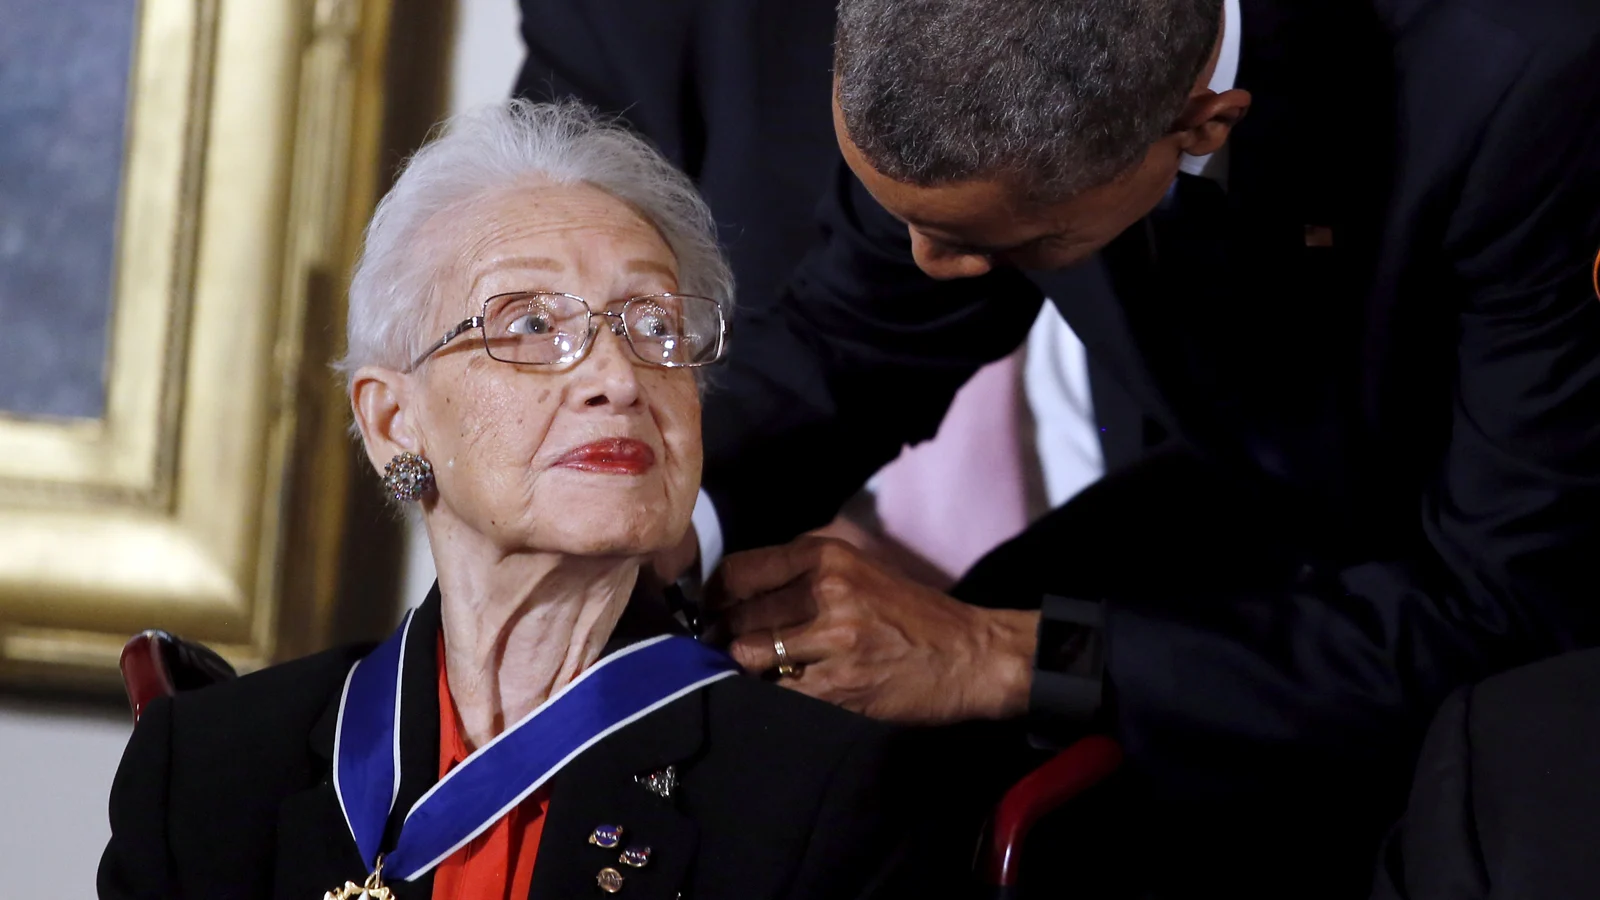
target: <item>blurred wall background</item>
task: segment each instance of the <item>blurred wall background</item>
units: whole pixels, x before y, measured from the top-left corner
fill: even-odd
[[[109,836],[105,802],[130,726],[126,705],[116,698],[73,699],[0,695],[0,900],[37,896],[63,900],[88,900],[95,897],[94,879],[100,853]],[[443,21],[451,26],[443,75],[448,84],[442,100],[450,112],[508,95],[523,55],[515,0],[454,0],[453,16],[427,10],[431,3],[397,0],[397,40],[430,41],[428,34],[408,33],[401,20],[410,14],[428,17],[423,32]],[[380,615],[392,619],[405,607],[421,601],[433,579],[432,563],[420,531],[407,524],[396,594]],[[399,114],[406,113],[412,89],[437,94],[439,85],[418,84],[403,71],[390,75],[395,86],[412,88],[392,91],[387,104]],[[407,48],[396,48],[390,65],[414,58]],[[372,479],[362,476],[361,489],[372,491]],[[439,78],[428,69],[427,79]]]

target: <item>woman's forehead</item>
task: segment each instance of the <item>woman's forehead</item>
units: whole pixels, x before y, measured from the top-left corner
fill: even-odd
[[[539,272],[573,276],[635,274],[676,278],[676,259],[656,228],[632,206],[588,184],[565,185],[539,184],[484,197],[457,220],[460,274],[473,283],[506,271]]]

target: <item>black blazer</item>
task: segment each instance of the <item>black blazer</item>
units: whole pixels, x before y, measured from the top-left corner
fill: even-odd
[[[1600,650],[1570,654],[1511,672],[1455,694],[1443,706],[1426,740],[1407,812],[1387,843],[1374,900],[1510,900],[1562,900],[1600,895]]]
[[[1001,271],[970,281],[935,283],[914,268],[905,231],[842,169],[821,203],[822,236],[778,301],[748,296],[706,406],[707,480],[730,551],[783,541],[827,521],[876,468],[935,430],[955,391],[978,367],[1017,348],[1047,295],[1088,347],[1110,477],[995,555],[958,593],[981,603],[1036,606],[1042,593],[1109,602],[1104,632],[1109,723],[1166,807],[1143,817],[1138,835],[1169,830],[1178,872],[1248,872],[1323,873],[1308,890],[1363,893],[1384,827],[1397,814],[1426,721],[1450,690],[1516,664],[1596,641],[1593,564],[1600,548],[1600,308],[1588,281],[1600,230],[1600,7],[1587,0],[1244,0],[1239,83],[1255,101],[1231,139],[1228,193],[1183,178],[1171,204],[1124,233],[1094,263],[1066,272]],[[706,166],[696,134],[745,171],[767,171],[795,158],[774,125],[772,96],[797,55],[824,51],[812,28],[766,29],[771,3],[524,2],[530,57],[523,90],[543,84],[621,110],[689,166]],[[1044,691],[1035,712],[1083,713],[1063,696]],[[1308,246],[1307,228],[1331,230],[1332,246]],[[1106,405],[1101,388],[1112,382],[1132,402]],[[777,4],[816,17],[830,3]]]
[[[718,681],[632,723],[592,747],[554,778],[529,898],[602,897],[595,876],[608,865],[625,872],[623,896],[638,898],[830,898],[898,895],[899,876],[938,877],[925,859],[912,866],[908,834],[923,809],[909,769],[891,764],[897,740],[889,728],[749,677]],[[253,674],[230,683],[155,701],[145,710],[125,753],[111,796],[112,837],[98,873],[102,900],[205,898],[307,900],[365,874],[332,787],[331,762],[339,697],[348,668],[371,648],[347,646]],[[435,593],[415,614],[403,676],[402,784],[389,827],[391,842],[404,813],[437,779],[438,723],[436,656],[440,604]],[[587,836],[599,824],[617,824],[654,851],[642,870],[616,866],[618,853],[590,845]],[[611,643],[618,647],[669,628],[636,597]],[[634,776],[676,765],[681,783],[670,802],[649,792]],[[431,896],[432,876],[393,885],[397,897],[424,900]]]

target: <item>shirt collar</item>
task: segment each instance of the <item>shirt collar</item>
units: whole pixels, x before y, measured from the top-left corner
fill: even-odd
[[[1239,65],[1242,24],[1239,0],[1225,0],[1223,12],[1223,23],[1221,41],[1217,63],[1207,88],[1215,93],[1222,93],[1234,88]],[[1180,170],[1188,174],[1210,176],[1214,174],[1207,170],[1213,155],[1194,156],[1185,154],[1180,162]]]

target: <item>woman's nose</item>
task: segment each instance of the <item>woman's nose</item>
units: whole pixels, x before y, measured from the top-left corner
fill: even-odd
[[[640,387],[634,355],[614,318],[596,319],[596,333],[588,352],[575,369],[569,399],[576,404],[586,407],[612,406],[622,408],[631,406],[639,401]]]
[[[928,238],[914,229],[910,229],[910,234],[914,259],[919,268],[932,278],[945,280],[981,276],[993,268],[992,259],[984,254],[954,251],[943,244]]]

